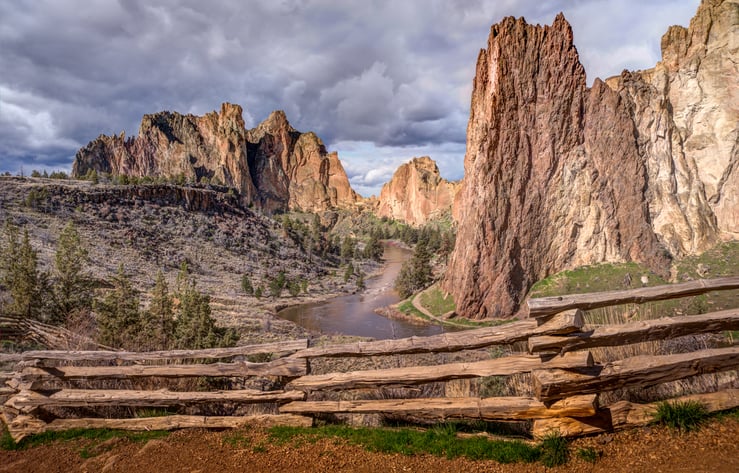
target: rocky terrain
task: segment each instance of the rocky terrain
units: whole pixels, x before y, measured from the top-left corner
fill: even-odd
[[[350,188],[348,179],[336,153],[328,153],[322,141],[313,133],[300,133],[291,127],[283,111],[273,112],[266,120],[254,129],[246,130],[240,106],[224,103],[220,111],[198,116],[167,112],[144,116],[137,137],[127,138],[123,134],[116,136],[101,136],[91,142],[77,153],[73,167],[73,176],[81,177],[93,170],[98,174],[123,175],[135,177],[160,177],[191,182],[217,183],[237,189],[245,205],[255,204],[268,211],[287,210],[318,211],[352,206],[360,197]]]
[[[662,40],[663,60],[653,70],[624,74],[605,83],[597,78],[589,89],[568,22],[560,14],[550,26],[531,26],[522,19],[507,18],[492,27],[487,47],[478,56],[467,134],[464,182],[455,207],[459,228],[457,242],[443,287],[454,294],[459,314],[472,318],[512,316],[534,281],[561,270],[591,263],[637,261],[666,276],[672,257],[705,250],[718,240],[736,238],[738,102],[735,96],[738,82],[736,37],[739,23],[739,4],[730,0],[704,0],[689,28],[672,27]]]
[[[426,156],[413,159],[398,168],[389,182],[383,185],[377,204],[376,214],[381,217],[387,217],[403,221],[415,226],[420,226],[432,219],[447,214],[451,211],[455,196],[461,183],[448,181],[440,176],[438,167],[432,159]]]
[[[274,220],[243,206],[239,197],[222,190],[161,184],[137,185],[109,185],[75,181],[2,177],[0,181],[0,221],[8,220],[28,230],[32,245],[38,251],[41,266],[48,269],[52,265],[59,231],[70,221],[74,222],[89,253],[88,270],[101,287],[105,287],[121,263],[136,287],[145,295],[152,289],[157,271],[162,270],[173,288],[179,266],[186,261],[200,289],[211,296],[213,315],[220,325],[237,328],[244,343],[294,338],[307,335],[303,329],[274,315],[275,307],[322,299],[355,290],[351,282],[345,283],[335,261],[305,252],[290,236],[283,226]],[[288,279],[307,280],[307,291],[294,298],[284,291],[282,297],[269,297],[268,282],[280,271],[284,271]],[[253,285],[264,287],[262,298],[246,295],[241,288],[241,276],[247,274]],[[376,267],[364,265],[362,269],[368,273]]]

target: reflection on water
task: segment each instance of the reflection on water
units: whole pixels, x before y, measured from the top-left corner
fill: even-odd
[[[277,315],[306,328],[328,334],[342,334],[387,339],[403,338],[413,336],[425,336],[443,333],[442,327],[435,325],[415,325],[396,320],[392,320],[374,313],[374,309],[396,303],[401,299],[393,289],[394,281],[399,272],[403,262],[410,257],[411,252],[391,245],[385,245],[384,258],[387,266],[381,275],[366,281],[366,290],[361,293],[334,298],[323,302],[298,305],[281,310]]]

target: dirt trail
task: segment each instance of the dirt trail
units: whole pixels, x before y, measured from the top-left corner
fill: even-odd
[[[255,429],[217,432],[200,430],[178,431],[166,438],[137,443],[124,439],[114,439],[103,442],[84,440],[61,441],[22,451],[0,451],[0,472],[26,473],[111,472],[159,473],[170,472],[204,472],[212,473],[235,472],[419,472],[500,472],[504,473],[567,472],[719,472],[739,472],[739,418],[727,417],[710,423],[697,432],[680,435],[663,428],[646,428],[576,440],[571,446],[572,458],[566,466],[548,469],[540,464],[513,464],[503,465],[490,461],[452,460],[427,455],[417,456],[392,455],[368,452],[339,440],[320,440],[314,443],[308,441],[277,445],[271,443],[265,431]],[[601,453],[594,465],[578,457],[577,449],[591,447]]]

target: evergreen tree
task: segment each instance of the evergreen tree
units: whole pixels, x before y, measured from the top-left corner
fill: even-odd
[[[249,295],[253,295],[254,293],[254,289],[250,279],[246,273],[242,277],[241,283],[241,287],[245,294]]]
[[[345,271],[344,276],[344,282],[348,282],[350,278],[354,275],[354,267],[352,264],[348,264]]]
[[[358,276],[356,284],[357,284],[357,288],[360,290],[362,290],[366,288],[366,285],[364,279],[364,274],[360,272]]]
[[[113,278],[113,289],[95,307],[98,317],[99,340],[102,344],[117,348],[138,349],[136,341],[142,332],[142,319],[140,311],[139,293],[134,289],[129,278],[125,273],[122,265],[120,265],[117,274]]]
[[[5,310],[8,314],[15,315],[30,319],[42,319],[44,295],[48,288],[48,279],[46,274],[38,270],[38,254],[31,246],[28,231],[24,230],[23,239],[18,242],[18,228],[7,221],[5,225],[5,242],[2,249],[2,284],[9,291],[11,298],[10,304],[6,305]]]
[[[162,350],[171,348],[174,343],[175,326],[173,298],[169,291],[164,275],[160,269],[157,274],[154,287],[151,293],[151,302],[146,314],[142,333],[146,334],[147,340],[141,340],[146,349],[158,349]]]
[[[419,241],[414,250],[413,256],[407,261],[403,265],[395,282],[395,288],[402,298],[406,298],[428,286],[432,282],[433,278],[430,262],[431,256],[426,245],[423,241]]]
[[[288,291],[292,297],[295,297],[299,295],[301,291],[301,286],[299,280],[295,279],[295,280],[290,281],[288,285]]]
[[[270,294],[271,296],[276,298],[281,296],[282,291],[285,287],[287,282],[285,272],[280,270],[277,277],[271,280],[269,284]]]
[[[93,296],[92,289],[92,283],[89,277],[83,270],[88,255],[87,251],[81,243],[80,237],[74,224],[70,221],[60,233],[55,256],[53,298],[53,305],[51,313],[51,322],[62,324],[72,312],[91,309]]]
[[[234,346],[239,337],[234,331],[217,327],[214,320],[211,316],[210,297],[198,291],[194,282],[181,270],[178,280],[180,288],[176,296],[179,301],[177,312],[175,334],[176,340],[175,347],[182,349],[199,349],[219,347]]]
[[[384,249],[380,240],[378,237],[377,233],[373,233],[367,243],[365,247],[363,256],[368,259],[374,259],[379,261],[383,257]]]
[[[340,255],[341,258],[344,263],[348,262],[354,255],[355,241],[348,235],[344,237],[344,238],[341,244]]]

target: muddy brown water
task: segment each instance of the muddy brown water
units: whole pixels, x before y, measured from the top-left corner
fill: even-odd
[[[402,265],[411,255],[411,251],[386,243],[383,257],[385,262],[384,270],[380,275],[366,280],[366,290],[356,294],[338,297],[325,301],[289,307],[278,312],[277,316],[291,321],[305,328],[327,334],[340,334],[367,337],[378,339],[393,339],[414,336],[428,336],[442,333],[445,329],[437,325],[416,325],[403,321],[389,319],[373,312],[375,309],[397,303],[400,299],[393,285]]]

